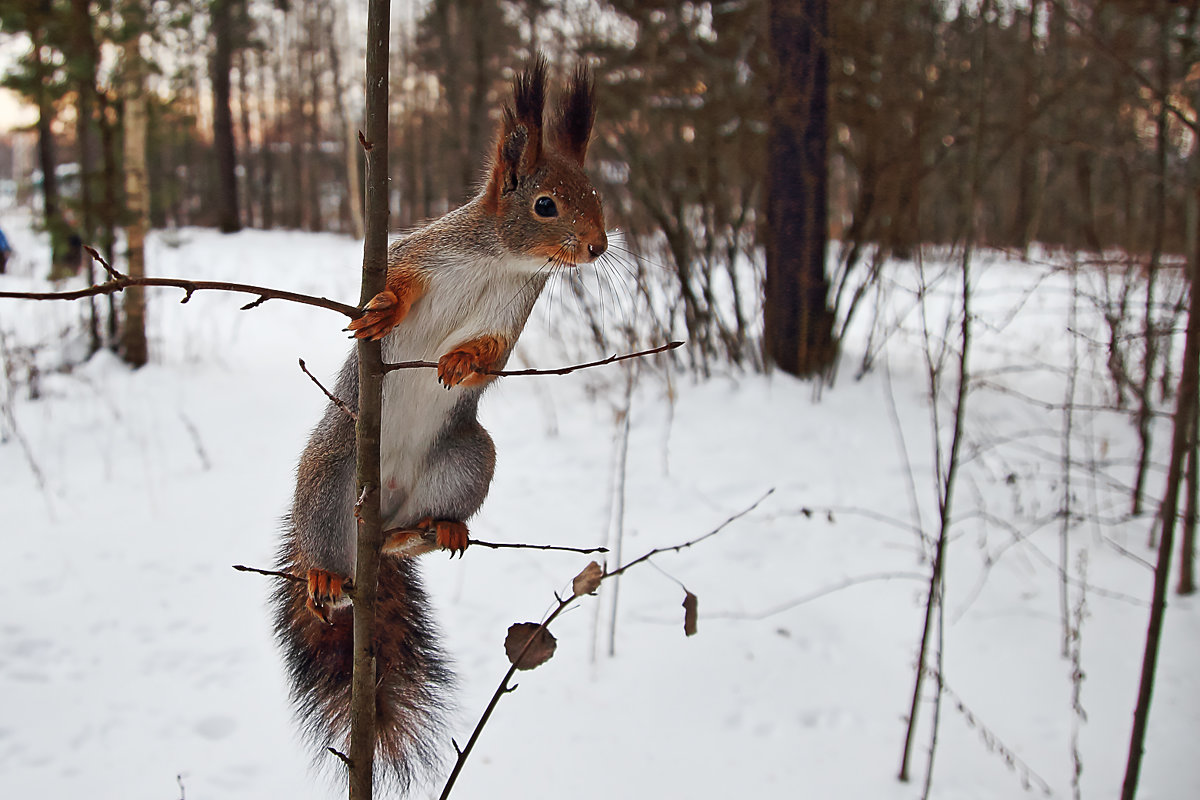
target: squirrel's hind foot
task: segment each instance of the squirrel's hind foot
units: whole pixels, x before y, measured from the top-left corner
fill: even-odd
[[[444,520],[433,520],[429,518],[425,518],[418,523],[419,527],[434,529],[439,548],[450,551],[451,557],[457,553],[461,557],[469,543],[469,535],[467,526],[463,522]]]
[[[411,529],[395,530],[389,534],[383,545],[382,551],[386,554],[407,557],[421,555],[438,549],[450,551],[451,556],[457,553],[461,556],[469,543],[468,527],[462,522],[451,520],[435,520],[429,516],[417,522]]]
[[[309,569],[307,575],[307,598],[306,605],[309,611],[326,623],[332,624],[332,615],[334,611],[349,604],[349,599],[343,592],[344,577],[321,569]]]

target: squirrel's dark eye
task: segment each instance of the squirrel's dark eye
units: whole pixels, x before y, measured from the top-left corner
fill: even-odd
[[[538,216],[548,218],[557,216],[558,212],[557,207],[553,199],[548,196],[541,196],[535,201],[534,210]]]

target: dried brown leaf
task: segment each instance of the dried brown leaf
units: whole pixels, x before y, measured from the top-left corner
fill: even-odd
[[[698,600],[697,596],[690,592],[685,590],[685,598],[682,604],[685,611],[684,622],[684,631],[686,636],[691,636],[697,634],[698,610]]]
[[[554,654],[557,645],[555,637],[545,628],[536,622],[514,623],[508,630],[505,642],[505,649],[508,660],[522,670],[531,670],[548,661]]]
[[[586,594],[593,594],[598,588],[603,577],[603,569],[596,561],[592,561],[585,567],[583,571],[573,579],[573,592],[575,597],[579,597]]]

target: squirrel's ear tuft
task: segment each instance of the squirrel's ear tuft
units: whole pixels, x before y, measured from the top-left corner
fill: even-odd
[[[513,101],[516,123],[526,128],[528,137],[525,158],[535,164],[540,159],[541,151],[541,137],[548,67],[545,57],[539,53],[514,81],[513,88]]]
[[[590,70],[582,64],[577,67],[557,105],[550,131],[550,140],[553,146],[582,165],[585,158],[595,116],[594,85]]]
[[[513,102],[504,106],[496,147],[496,155],[490,171],[486,192],[488,205],[494,210],[501,195],[515,189],[521,179],[533,173],[542,158],[542,133],[547,73],[547,61],[539,54],[513,81]]]

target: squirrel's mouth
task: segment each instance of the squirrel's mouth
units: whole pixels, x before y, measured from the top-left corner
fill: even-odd
[[[578,239],[564,243],[559,246],[545,245],[538,248],[534,251],[537,256],[543,258],[549,263],[564,266],[576,266],[594,262],[603,255],[607,248],[606,238],[599,238],[599,241],[587,242]]]

